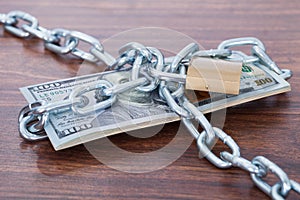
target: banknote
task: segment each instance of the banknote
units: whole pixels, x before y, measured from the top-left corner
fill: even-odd
[[[49,116],[49,121],[45,127],[46,132],[55,150],[59,150],[90,141],[119,133],[148,127],[180,120],[179,116],[171,110],[165,102],[159,98],[158,89],[151,92],[143,92],[133,89],[117,95],[117,100],[110,108],[92,113],[87,115],[81,115],[75,114],[70,108],[64,111],[59,113],[52,112]],[[222,94],[192,91],[186,91],[186,95],[191,98],[200,111],[204,113],[211,112],[276,94],[286,92],[290,90],[290,84],[275,73],[264,66],[249,64],[243,66],[240,81],[240,91],[238,95],[226,95]],[[66,99],[75,88],[95,83],[100,79],[108,80],[113,84],[119,84],[129,79],[130,73],[130,69],[125,70],[105,72],[44,83],[20,88],[21,92],[29,103],[31,103],[42,100],[48,102],[60,101]],[[95,104],[100,100],[95,97],[95,93],[90,92],[87,97],[95,102],[89,102]]]

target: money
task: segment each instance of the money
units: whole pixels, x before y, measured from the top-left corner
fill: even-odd
[[[90,141],[119,133],[148,127],[180,120],[179,116],[171,110],[167,104],[159,98],[157,90],[147,93],[138,91],[134,89],[118,95],[117,102],[107,109],[90,114],[85,116],[76,114],[70,109],[59,113],[50,113],[49,117],[49,121],[45,127],[46,132],[55,150],[59,150]],[[240,80],[240,91],[238,95],[227,95],[216,93],[212,93],[193,91],[186,91],[186,95],[196,103],[200,112],[207,113],[273,95],[289,91],[290,87],[289,83],[272,71],[261,65],[256,66],[251,64],[242,66],[242,72]],[[74,88],[95,83],[100,79],[109,80],[112,84],[117,84],[128,81],[130,73],[129,69],[120,71],[115,71],[99,73],[78,77],[61,80],[20,88],[21,92],[29,103],[31,103],[42,100],[49,102],[60,101],[66,99]],[[95,104],[102,99],[97,99],[93,93],[89,93],[88,99],[93,99]]]

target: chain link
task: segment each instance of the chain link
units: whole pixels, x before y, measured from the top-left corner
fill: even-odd
[[[116,100],[118,94],[125,92],[134,88],[141,91],[152,91],[157,88],[160,96],[169,106],[175,112],[180,116],[187,129],[196,140],[199,151],[199,158],[205,157],[218,168],[228,168],[234,166],[249,172],[253,181],[257,187],[274,199],[284,199],[292,190],[300,195],[300,184],[293,180],[289,179],[285,172],[274,163],[262,156],[256,157],[251,161],[241,157],[239,147],[233,139],[222,130],[211,125],[201,111],[185,97],[184,90],[186,75],[186,67],[191,59],[195,57],[208,57],[233,61],[240,61],[244,63],[261,63],[287,80],[292,76],[291,70],[285,69],[281,70],[267,54],[264,44],[260,40],[251,37],[231,39],[222,42],[217,49],[208,50],[199,50],[198,44],[192,43],[181,50],[176,56],[165,58],[159,50],[153,47],[147,47],[135,42],[129,43],[120,48],[119,52],[120,56],[116,59],[106,52],[100,42],[95,38],[82,32],[59,29],[49,30],[40,26],[37,19],[29,14],[21,11],[13,11],[6,14],[0,14],[0,23],[4,24],[5,30],[14,35],[22,38],[35,37],[44,41],[45,48],[57,54],[70,54],[93,63],[101,61],[106,64],[108,69],[119,70],[129,68],[131,72],[130,81],[115,85],[106,80],[98,80],[96,84],[81,87],[74,89],[66,100],[51,103],[37,102],[27,105],[19,113],[19,129],[21,136],[27,140],[35,141],[47,138],[44,128],[47,124],[49,114],[64,112],[71,109],[75,114],[84,115],[111,107]],[[232,153],[225,151],[221,152],[219,158],[211,150],[218,138],[231,149]],[[271,187],[264,179],[270,171],[279,177],[279,181]],[[232,50],[232,47],[250,45],[252,54],[247,55],[240,51]],[[88,51],[83,50],[78,47],[80,42],[87,43],[90,47]],[[86,93],[94,92],[97,103],[93,104]],[[204,130],[200,133],[191,121],[195,119]],[[20,28],[18,25],[20,20],[26,21]]]
[[[291,78],[292,74],[291,70],[285,69],[281,70],[274,61],[270,58],[266,52],[265,46],[264,45],[261,41],[256,38],[251,37],[247,37],[245,38],[240,38],[230,39],[222,42],[218,47],[219,50],[230,49],[233,47],[243,46],[248,45],[252,46],[251,50],[252,54],[253,55],[249,56],[239,51],[232,51],[232,56],[228,56],[227,59],[233,61],[242,61],[245,63],[253,63],[258,62],[266,66],[270,69],[275,72],[279,75],[286,79]]]
[[[68,41],[68,44],[65,44],[61,45],[60,42],[62,39],[66,40],[66,37],[69,35],[70,31],[63,29],[54,29],[49,32],[51,36],[57,39],[57,42],[51,41],[44,41],[44,45],[47,50],[48,48],[48,50],[58,54],[67,54],[71,52],[78,44],[78,40],[77,38],[73,38]]]
[[[44,102],[36,102],[34,103],[28,104],[28,105],[21,109],[18,119],[19,123],[19,128],[20,136],[27,140],[31,141],[35,141],[42,140],[47,138],[47,134],[44,130],[44,125],[45,127],[48,117],[48,113],[37,115],[32,114],[32,111],[44,105],[46,103]]]
[[[11,20],[16,22],[12,24],[12,23],[5,21],[4,26],[5,30],[10,33],[18,37],[22,38],[26,38],[30,36],[30,33],[24,30],[24,27],[30,27],[33,29],[37,29],[38,27],[38,21],[36,18],[29,14],[21,11],[12,11],[7,14],[7,17],[12,19],[14,20]],[[20,27],[17,26],[21,19],[22,20],[28,23],[26,24],[24,24]]]
[[[8,16],[8,15],[0,13],[0,23],[8,25],[11,25],[17,23],[17,20],[14,18]]]
[[[104,49],[103,47],[97,39],[84,33],[76,31],[70,31],[66,36],[65,45],[67,45],[74,40],[77,40],[78,42],[78,43],[75,48],[72,49],[70,53],[84,60],[86,60],[95,64],[98,60],[99,59],[92,54],[88,52],[85,52],[85,51],[78,48],[79,44],[79,42],[84,42],[90,45],[91,45],[90,50],[92,49],[96,49],[95,50],[103,53]]]

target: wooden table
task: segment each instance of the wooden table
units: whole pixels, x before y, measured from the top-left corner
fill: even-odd
[[[227,109],[227,115],[224,130],[234,138],[241,148],[242,155],[250,160],[257,155],[264,155],[282,167],[293,180],[300,181],[300,151],[299,146],[300,116],[300,47],[300,3],[296,0],[282,1],[278,0],[252,1],[243,0],[237,1],[214,0],[194,1],[167,0],[163,1],[111,1],[62,1],[58,0],[28,1],[0,1],[0,13],[6,13],[12,10],[22,10],[30,13],[38,18],[42,26],[49,28],[60,27],[84,32],[104,39],[116,34],[133,28],[149,26],[170,28],[188,35],[208,49],[216,47],[222,40],[242,36],[254,36],[261,39],[265,44],[271,57],[283,68],[293,69],[294,75],[289,81],[293,87],[291,92],[275,96]],[[248,173],[236,168],[224,170],[218,169],[204,159],[199,159],[195,141],[177,161],[160,170],[148,173],[133,174],[117,171],[99,162],[81,145],[58,152],[54,151],[49,141],[31,143],[19,138],[17,118],[19,110],[27,103],[17,88],[24,86],[75,76],[82,61],[65,56],[58,56],[44,49],[43,43],[36,39],[21,40],[4,31],[0,25],[0,71],[1,89],[0,106],[1,112],[0,128],[0,199],[151,199],[267,199],[268,197],[253,184]],[[173,131],[180,123],[172,123],[166,125],[158,137],[144,141],[134,139],[122,134],[109,138],[122,148],[138,152],[158,148],[160,144],[169,142]],[[215,147],[215,151],[220,151],[225,147],[220,144]],[[289,199],[300,198],[293,193]]]

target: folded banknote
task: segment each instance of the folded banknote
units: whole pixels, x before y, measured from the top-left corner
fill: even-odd
[[[49,121],[45,127],[46,132],[55,150],[59,150],[90,141],[119,133],[148,127],[180,120],[179,116],[171,110],[167,104],[159,98],[158,89],[151,92],[141,92],[134,89],[117,95],[117,102],[113,104],[110,108],[92,113],[88,115],[80,115],[76,114],[70,109],[60,113],[50,113],[49,117]],[[238,95],[227,95],[223,94],[194,91],[186,91],[187,97],[192,100],[201,112],[207,113],[258,99],[285,92],[290,91],[290,84],[277,74],[262,65],[257,65],[249,64],[243,66],[240,81],[240,91]],[[21,92],[29,103],[31,103],[42,100],[48,102],[60,101],[67,98],[74,88],[92,84],[101,79],[107,80],[114,84],[118,84],[129,80],[130,69],[126,70],[105,72],[44,83],[20,88]],[[94,99],[95,104],[100,100],[95,99],[95,94],[89,93],[88,99]]]

